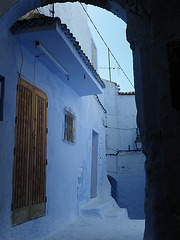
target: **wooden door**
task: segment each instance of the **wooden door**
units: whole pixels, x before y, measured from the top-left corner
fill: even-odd
[[[12,211],[12,225],[16,225],[35,218],[45,215],[46,211],[46,144],[47,122],[47,98],[46,94],[21,78],[19,78],[17,94],[17,109],[15,133],[15,152],[14,156],[13,179]]]

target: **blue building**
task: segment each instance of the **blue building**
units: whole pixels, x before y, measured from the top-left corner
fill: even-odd
[[[1,103],[0,140],[1,147],[0,162],[0,191],[0,229],[1,239],[40,239],[56,231],[65,224],[79,215],[82,208],[95,199],[105,199],[110,197],[110,188],[107,179],[107,172],[105,160],[105,133],[104,128],[105,114],[103,106],[96,94],[101,94],[105,85],[76,40],[64,24],[57,18],[48,17],[39,14],[36,18],[19,20],[9,31],[4,31],[0,38],[1,56],[0,62],[1,70],[0,82],[1,90]]]

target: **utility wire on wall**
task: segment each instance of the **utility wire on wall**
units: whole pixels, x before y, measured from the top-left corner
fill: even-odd
[[[117,64],[119,68],[122,72],[126,78],[133,88],[134,88],[134,85],[133,84],[123,69],[119,63],[114,55],[110,49],[102,36],[94,23],[90,16],[87,12],[82,3],[80,3],[87,16],[95,29],[105,45],[107,47],[108,51],[108,56],[109,54],[109,53],[111,54]],[[110,60],[110,58],[108,57],[109,62]],[[110,70],[110,65],[109,67],[109,72]],[[111,77],[110,76],[110,81],[111,81]],[[109,74],[110,75],[110,71]]]
[[[105,126],[106,128],[118,130],[133,130],[138,128],[121,128],[113,127]]]
[[[106,156],[117,156],[121,153],[129,153],[132,152],[130,153],[134,152],[132,153],[142,152],[142,149],[130,149],[130,148],[126,150],[119,149],[115,150],[116,149],[110,148],[110,147],[106,145],[106,147],[109,151],[109,149],[117,153],[107,153]]]
[[[111,82],[111,71],[110,58],[110,49],[108,47],[108,57],[109,69],[108,67],[109,71],[109,78]]]

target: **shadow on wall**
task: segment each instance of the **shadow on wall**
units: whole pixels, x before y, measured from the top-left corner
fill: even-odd
[[[109,175],[108,174],[108,179],[111,185],[111,194],[112,196],[115,200],[120,208],[126,208],[128,212],[128,215],[130,219],[145,219],[144,208],[144,195],[145,177],[143,176],[119,176],[117,175],[113,177]],[[117,178],[117,180],[114,179]]]
[[[112,176],[108,175],[107,176],[111,186],[111,195],[115,200],[117,203],[117,182]]]

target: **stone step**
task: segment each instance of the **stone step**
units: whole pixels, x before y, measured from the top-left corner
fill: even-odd
[[[105,219],[129,219],[127,209],[125,208],[113,207],[113,208],[104,212],[103,213],[102,218]]]
[[[88,217],[98,217],[102,218],[103,212],[109,210],[113,207],[113,203],[111,201],[99,200],[98,201],[91,203],[81,209],[81,212],[83,216]]]
[[[87,205],[82,208],[81,211],[81,215],[85,217],[97,217],[103,219],[108,219],[106,218],[113,219],[129,219],[128,217],[128,213],[126,208],[119,208],[119,207],[113,198],[106,200],[100,200],[94,201],[94,200]]]

